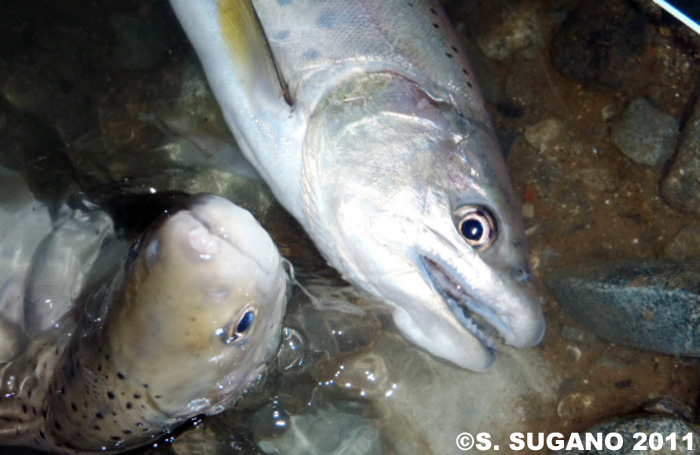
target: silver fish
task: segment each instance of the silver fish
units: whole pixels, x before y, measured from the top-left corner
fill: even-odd
[[[194,415],[219,413],[258,378],[279,344],[286,301],[287,281],[282,259],[270,237],[248,212],[219,197],[203,194],[150,230],[130,253],[127,264],[115,278],[92,293],[61,320],[60,328],[39,334],[19,356],[0,367],[0,444],[21,445],[68,454],[119,452],[151,442]]]
[[[464,52],[439,4],[428,0],[170,0],[199,57],[229,125],[247,158],[265,179],[280,202],[301,223],[326,259],[345,279],[394,305],[393,319],[403,335],[432,354],[474,371],[485,370],[493,361],[494,345],[490,335],[496,332],[511,346],[526,347],[538,343],[545,331],[539,296],[532,282],[526,241],[519,209],[497,141]]]

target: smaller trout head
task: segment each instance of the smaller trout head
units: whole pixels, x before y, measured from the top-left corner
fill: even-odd
[[[282,319],[286,303],[286,277],[278,251],[267,233],[248,212],[222,198],[210,195],[200,195],[193,198],[187,207],[169,216],[144,236],[129,265],[123,290],[116,293],[108,312],[105,332],[115,366],[128,380],[147,385],[151,400],[158,409],[172,417],[218,412],[261,374],[265,364],[276,351],[280,336]]]
[[[315,114],[306,138],[305,163],[307,214],[313,223],[307,227],[328,260],[350,281],[394,305],[394,320],[404,336],[429,352],[465,368],[480,371],[488,367],[494,359],[494,335],[512,346],[525,347],[538,343],[545,332],[539,297],[531,278],[527,246],[518,204],[512,190],[503,158],[482,110],[461,116],[452,104],[434,99],[414,83],[393,74],[376,74],[353,80],[330,96]]]

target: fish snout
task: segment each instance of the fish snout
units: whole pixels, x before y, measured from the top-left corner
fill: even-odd
[[[516,285],[514,294],[512,297],[515,301],[513,307],[512,316],[508,321],[508,332],[504,334],[504,341],[509,345],[519,348],[526,348],[534,346],[540,343],[544,336],[545,332],[545,321],[542,309],[542,298],[535,283],[529,280],[525,281],[516,277]]]

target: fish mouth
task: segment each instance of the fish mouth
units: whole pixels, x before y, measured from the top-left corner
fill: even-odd
[[[487,307],[467,291],[467,287],[457,277],[457,273],[451,272],[449,268],[428,257],[421,257],[428,276],[434,287],[443,298],[450,309],[460,323],[486,348],[494,355],[497,351],[497,344],[503,344],[509,330],[505,322],[497,315],[495,311]]]

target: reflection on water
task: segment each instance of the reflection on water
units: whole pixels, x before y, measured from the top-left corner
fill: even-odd
[[[542,345],[527,351],[504,350],[492,371],[482,375],[460,371],[419,351],[397,336],[379,304],[344,285],[317,254],[298,226],[282,211],[251,169],[243,165],[193,54],[165,1],[9,1],[0,7],[0,165],[21,171],[35,195],[53,205],[80,190],[111,207],[128,236],[159,206],[133,194],[207,191],[224,195],[254,212],[271,232],[314,299],[297,290],[290,305],[284,347],[265,381],[223,416],[205,420],[146,453],[452,453],[458,433],[488,431],[496,441],[515,431],[578,432],[606,419],[639,412],[652,402],[665,402],[665,412],[694,417],[700,376],[695,361],[615,346],[579,326],[550,297],[544,306],[549,330]],[[511,0],[498,2],[446,1],[446,7],[471,55],[521,198],[537,273],[544,279],[561,266],[614,259],[699,257],[700,210],[679,175],[698,169],[690,157],[680,164],[669,165],[691,139],[675,134],[700,122],[700,113],[694,114],[700,71],[699,38],[653,8],[649,0],[614,0],[603,4],[574,0]],[[649,104],[641,117],[627,107],[641,97]]]

